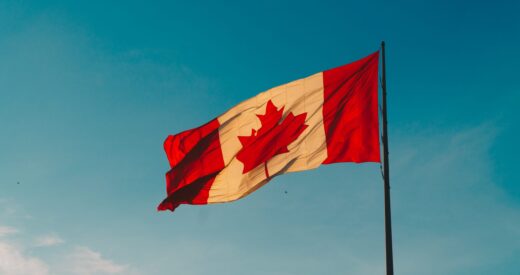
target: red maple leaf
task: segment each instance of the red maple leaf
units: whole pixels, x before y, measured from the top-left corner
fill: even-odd
[[[289,152],[287,146],[297,139],[308,126],[304,123],[308,113],[304,113],[294,116],[292,112],[288,114],[281,123],[284,106],[282,106],[279,111],[270,99],[266,109],[265,115],[256,115],[260,120],[262,126],[257,130],[253,129],[250,136],[238,136],[243,148],[237,154],[237,159],[244,164],[243,173],[245,174],[264,162],[265,172],[268,179],[270,177],[267,169],[267,161],[277,155]]]

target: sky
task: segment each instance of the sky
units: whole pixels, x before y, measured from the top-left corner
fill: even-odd
[[[383,185],[378,164],[335,164],[279,177],[246,198],[232,203],[203,206],[181,206],[173,213],[156,211],[157,204],[165,197],[164,175],[169,166],[161,144],[168,135],[201,125],[236,104],[269,88],[356,60],[378,50],[381,41],[386,40],[388,104],[395,274],[520,274],[520,178],[518,174],[518,156],[520,84],[518,80],[520,31],[520,1],[134,1],[50,1],[0,1],[0,274],[12,275],[163,274],[385,274]]]

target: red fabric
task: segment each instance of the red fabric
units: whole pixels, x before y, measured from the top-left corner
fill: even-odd
[[[326,136],[328,158],[322,163],[327,164],[339,162],[380,162],[378,110],[378,70],[379,52],[375,52],[367,57],[352,63],[323,72],[324,92],[323,118]]]
[[[224,162],[220,145],[218,129],[220,125],[217,119],[215,119],[200,127],[185,131],[176,135],[171,135],[164,141],[164,148],[171,166],[171,170],[166,173],[166,181],[168,197],[158,206],[158,210],[173,210],[181,204],[206,204],[210,188],[216,176],[224,167]]]

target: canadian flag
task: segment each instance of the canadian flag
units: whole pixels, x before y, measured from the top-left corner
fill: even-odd
[[[261,187],[277,175],[316,168],[322,164],[341,162],[380,162],[378,111],[378,71],[379,51],[353,63],[315,74],[271,89],[241,103],[204,125],[175,135],[168,136],[163,145],[171,168],[166,175],[167,198],[158,206],[158,210],[173,210],[181,204],[204,204],[230,202],[246,196]]]

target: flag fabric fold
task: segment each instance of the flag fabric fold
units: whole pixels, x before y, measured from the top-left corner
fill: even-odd
[[[171,168],[166,174],[167,198],[158,206],[158,210],[173,210],[181,204],[205,204],[227,202],[239,199],[258,189],[274,177],[281,174],[317,168],[322,164],[328,164],[340,162],[380,162],[378,107],[378,71],[379,51],[360,60],[273,88],[241,103],[204,125],[175,135],[169,135],[163,144]]]

